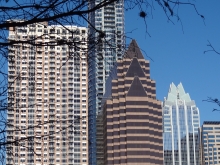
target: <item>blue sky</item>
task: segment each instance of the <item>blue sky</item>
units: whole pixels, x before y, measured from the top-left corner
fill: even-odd
[[[220,51],[220,12],[219,8],[220,4],[220,0],[214,0],[210,1],[193,1],[196,5],[198,12],[205,16],[205,25],[200,16],[198,16],[192,7],[186,5],[179,8],[179,13],[183,26],[178,22],[174,21],[175,25],[167,21],[167,19],[161,8],[155,3],[154,4],[155,10],[152,11],[153,19],[149,12],[146,19],[147,29],[151,36],[150,38],[146,33],[146,27],[143,19],[138,16],[138,12],[136,9],[131,11],[125,12],[125,29],[129,37],[136,39],[140,47],[153,61],[147,57],[145,58],[150,60],[150,64],[151,78],[156,81],[157,97],[160,100],[167,96],[170,83],[173,82],[177,85],[181,81],[186,91],[190,94],[191,99],[195,100],[196,104],[200,110],[201,125],[205,121],[216,121],[220,120],[220,112],[212,112],[212,109],[218,107],[215,105],[201,100],[203,100],[210,96],[220,98],[220,78],[219,74],[220,68],[220,56],[212,52],[204,54],[203,51],[210,49],[207,45],[209,40],[216,49]],[[127,39],[127,44],[130,42]]]

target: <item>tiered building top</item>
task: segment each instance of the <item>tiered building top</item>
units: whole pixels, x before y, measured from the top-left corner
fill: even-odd
[[[149,65],[149,61],[145,60],[139,48],[133,39],[123,60],[117,62],[117,78],[112,80],[111,89],[103,107],[104,138],[104,164],[109,165],[114,165],[119,164],[124,165],[131,164],[148,165],[156,164],[160,165],[163,164],[163,154],[162,131],[162,120],[161,101],[156,100],[155,81],[150,79]]]

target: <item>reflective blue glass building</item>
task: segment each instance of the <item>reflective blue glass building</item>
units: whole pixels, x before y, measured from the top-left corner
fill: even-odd
[[[195,102],[191,99],[188,93],[185,93],[184,89],[181,83],[177,86],[172,83],[169,90],[167,98],[164,99],[163,106],[163,132],[164,154],[164,165],[199,165],[199,129],[200,123],[199,110],[196,106]]]
[[[96,154],[97,154],[96,137],[96,119],[97,115],[101,110],[101,102],[103,95],[105,92],[105,82],[110,72],[112,67],[116,64],[116,60],[121,59],[125,48],[124,27],[124,0],[118,0],[102,8],[89,13],[88,19],[91,24],[88,25],[89,29],[89,43],[88,66],[89,64],[88,72],[88,76],[89,108],[89,165],[97,165]],[[89,9],[94,8],[98,4],[102,2],[102,0],[89,0]]]

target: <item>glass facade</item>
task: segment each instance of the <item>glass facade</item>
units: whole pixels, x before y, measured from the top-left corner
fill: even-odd
[[[199,112],[198,108],[196,106],[194,101],[190,99],[189,94],[184,91],[182,84],[179,84],[177,87],[172,83],[169,90],[168,97],[164,99],[163,106],[163,126],[164,160],[164,165],[199,165],[199,138],[198,129],[200,125]]]
[[[89,14],[88,18],[91,23],[88,27],[89,27],[89,55],[88,59],[89,65],[88,73],[89,83],[88,90],[89,88],[89,157],[89,161],[91,165],[97,165],[96,154],[97,154],[96,139],[96,119],[97,115],[101,110],[101,102],[103,95],[105,92],[105,82],[112,68],[116,63],[116,59],[121,59],[125,48],[124,47],[125,43],[124,34],[124,0],[119,0],[93,12]],[[90,9],[94,7],[102,1],[98,0],[93,0],[95,1],[90,1],[89,6]]]

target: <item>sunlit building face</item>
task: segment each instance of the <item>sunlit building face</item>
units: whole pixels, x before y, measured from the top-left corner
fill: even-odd
[[[164,155],[164,165],[199,165],[199,138],[198,129],[200,125],[199,111],[195,104],[194,100],[191,100],[189,94],[185,92],[183,87],[181,83],[176,87],[173,83],[170,86],[169,92],[167,98],[164,99],[163,106],[163,133]]]

